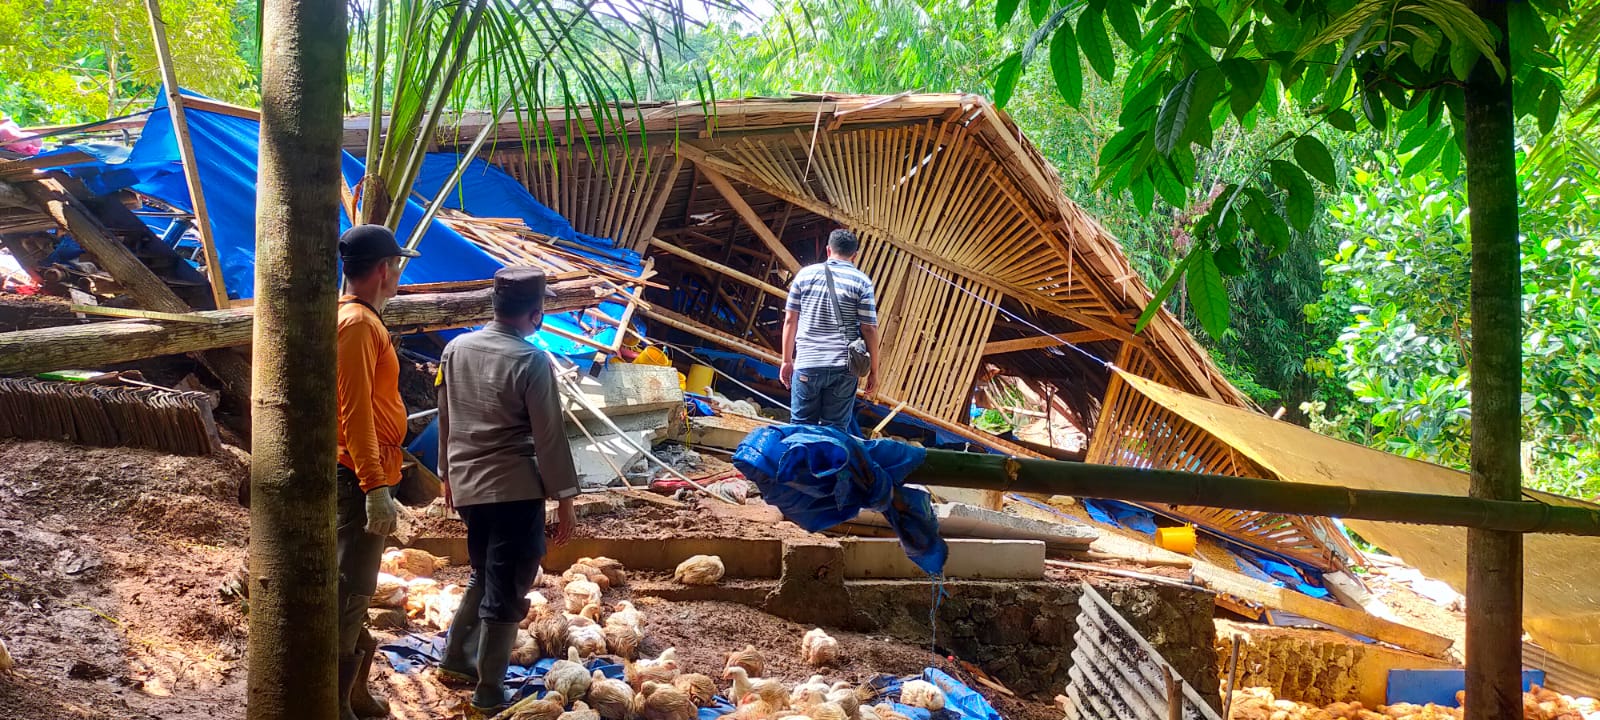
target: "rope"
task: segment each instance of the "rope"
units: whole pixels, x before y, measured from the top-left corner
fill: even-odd
[[[1046,330],[1031,322],[1006,310],[998,304],[991,301],[963,287],[951,280],[931,270],[927,265],[919,263],[919,267],[927,274],[946,283],[964,293],[993,308],[1003,315],[1012,320],[1026,325],[1044,336],[1052,339],[1063,345],[1076,351],[1092,361],[1108,369],[1115,368],[1111,362],[1104,360],[1051,332]]]

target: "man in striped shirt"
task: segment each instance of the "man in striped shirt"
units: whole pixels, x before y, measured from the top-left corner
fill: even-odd
[[[827,261],[800,269],[789,287],[783,338],[783,363],[779,378],[791,391],[791,423],[830,426],[849,432],[853,424],[853,401],[859,383],[848,367],[848,347],[858,336],[864,340],[871,357],[871,369],[864,388],[869,395],[876,391],[879,376],[877,319],[873,283],[853,262],[859,250],[859,239],[849,230],[836,229],[829,235]],[[829,274],[838,300],[830,297]]]

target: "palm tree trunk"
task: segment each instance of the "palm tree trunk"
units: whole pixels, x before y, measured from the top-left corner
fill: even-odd
[[[345,0],[266,0],[263,11],[261,152],[258,183],[251,515],[248,716],[249,720],[331,719],[337,716],[335,657],[337,603],[334,537],[336,243],[339,231],[340,171],[346,20]]]
[[[1512,72],[1507,41],[1500,41],[1497,51],[1507,75],[1500,77],[1486,57],[1478,61],[1465,88],[1465,142],[1472,245],[1471,286],[1471,496],[1484,499],[1511,500],[1520,499],[1521,297],[1517,174],[1515,165]],[[1466,720],[1522,717],[1521,670],[1523,543],[1521,534],[1469,529],[1467,555]],[[1508,29],[1506,0],[1472,0],[1472,9],[1504,39]]]

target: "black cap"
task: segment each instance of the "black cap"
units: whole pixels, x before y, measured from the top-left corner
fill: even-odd
[[[344,232],[339,241],[339,252],[341,260],[376,260],[394,257],[417,258],[420,253],[402,248],[397,242],[393,232],[383,225],[373,224],[356,225]]]
[[[556,293],[547,286],[545,272],[540,268],[528,266],[510,266],[498,269],[494,275],[493,292],[503,297],[520,299],[556,297]]]

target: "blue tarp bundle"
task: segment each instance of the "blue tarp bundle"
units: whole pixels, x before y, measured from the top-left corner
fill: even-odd
[[[925,709],[903,705],[897,702],[903,684],[911,678],[899,678],[891,676],[880,676],[869,683],[881,698],[889,698],[892,709],[914,720],[1003,720],[1001,716],[983,696],[949,675],[935,668],[928,668],[921,674],[922,679],[940,688],[946,696],[945,708],[937,714]]]
[[[1080,500],[1085,509],[1095,521],[1110,525],[1124,527],[1152,536],[1156,534],[1157,527],[1152,513],[1148,511],[1129,504],[1117,501],[1085,498]]]
[[[1315,598],[1324,599],[1330,596],[1330,592],[1313,579],[1315,575],[1303,571],[1294,564],[1267,554],[1255,552],[1244,548],[1234,547],[1229,549],[1241,571],[1248,576],[1283,587],[1291,589]]]
[[[930,575],[941,575],[949,548],[939,535],[928,492],[904,484],[904,478],[921,465],[926,455],[925,449],[889,440],[860,441],[836,429],[816,426],[786,425],[762,427],[748,435],[734,454],[731,462],[750,480],[758,485],[766,502],[780,509],[786,518],[809,531],[822,531],[854,518],[863,508],[881,512],[896,532],[909,558]]]
[[[257,181],[260,126],[256,121],[191,108],[185,113],[204,191],[223,275],[231,298],[253,297]],[[93,191],[102,194],[122,189],[132,189],[186,211],[193,211],[188,188],[182,172],[170,113],[166,111],[165,93],[158,93],[156,107],[126,161],[117,165],[104,162],[82,164],[68,168]],[[490,278],[500,264],[469,241],[438,223],[428,229],[417,247],[426,260],[408,264],[401,282],[422,283]],[[364,165],[348,153],[342,153],[341,169],[346,182],[353,186],[364,176]],[[409,200],[399,228],[404,237],[421,219],[425,209]],[[350,220],[341,215],[341,229],[349,226]]]

